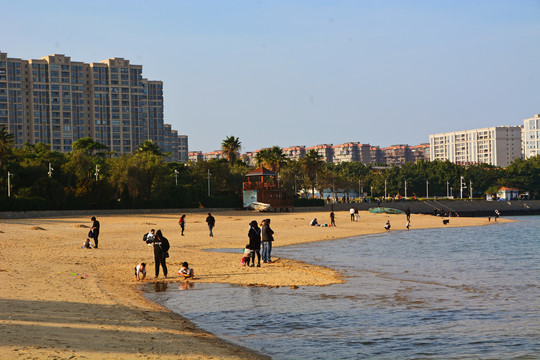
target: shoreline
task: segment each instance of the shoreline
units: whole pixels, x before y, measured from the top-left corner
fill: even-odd
[[[153,359],[183,358],[190,359],[269,359],[267,356],[228,342],[202,330],[185,318],[145,298],[140,288],[141,283],[161,284],[181,281],[177,273],[181,261],[188,261],[197,273],[194,282],[227,283],[248,286],[321,286],[343,282],[342,274],[334,270],[288,259],[281,259],[273,264],[262,264],[261,268],[241,268],[239,253],[221,253],[204,251],[213,248],[243,248],[247,240],[247,224],[253,219],[271,218],[276,240],[273,246],[282,246],[323,241],[384,232],[383,223],[389,218],[393,226],[391,231],[405,228],[405,215],[396,215],[360,213],[360,222],[350,222],[348,210],[336,212],[337,227],[310,227],[309,222],[314,216],[326,223],[328,212],[279,213],[255,213],[243,211],[215,212],[217,222],[213,238],[209,238],[204,213],[187,213],[186,236],[178,236],[177,213],[121,215],[95,215],[101,223],[100,249],[80,249],[90,223],[89,217],[78,216],[58,218],[12,219],[3,221],[0,230],[0,249],[5,260],[0,266],[1,314],[0,327],[6,335],[0,342],[0,355],[4,358],[17,358],[24,355],[40,358],[60,357],[67,358],[71,356],[92,358]],[[147,277],[153,278],[153,250],[141,241],[142,235],[150,228],[161,229],[172,245],[168,262],[170,278],[138,282],[133,279],[133,268],[139,261],[147,262]],[[433,216],[412,214],[412,231],[425,228],[443,227],[441,219]],[[486,218],[451,218],[450,227],[489,225]]]

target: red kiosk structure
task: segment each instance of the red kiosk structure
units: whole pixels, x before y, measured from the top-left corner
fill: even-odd
[[[285,191],[279,185],[277,177],[279,175],[261,166],[260,167],[247,174],[246,173],[247,181],[243,183],[243,204],[245,208],[252,207],[254,203],[270,204],[270,210],[275,212],[278,208],[281,211],[289,211],[294,209],[293,201],[287,199]]]

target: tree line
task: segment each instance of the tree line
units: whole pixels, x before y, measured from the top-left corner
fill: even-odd
[[[237,157],[242,143],[237,137],[229,136],[221,143],[226,159],[194,162],[186,164],[166,161],[167,154],[162,152],[157,145],[149,141],[142,143],[134,153],[116,156],[103,145],[89,138],[81,139],[73,143],[73,151],[66,153],[51,151],[50,144],[25,144],[21,149],[13,147],[13,137],[4,129],[0,129],[0,211],[60,209],[171,208],[215,207],[242,207],[242,185],[246,174],[255,169]],[[391,196],[405,196],[405,182],[407,187],[407,198],[425,198],[428,182],[429,196],[446,197],[449,188],[453,189],[453,195],[458,197],[462,182],[466,187],[462,196],[480,198],[487,193],[495,193],[501,186],[514,187],[536,198],[540,193],[540,156],[524,160],[518,159],[504,169],[485,164],[466,166],[457,165],[446,161],[420,161],[392,167],[380,167],[353,162],[335,164],[323,162],[321,156],[314,150],[309,151],[303,159],[289,160],[278,145],[258,152],[255,158],[256,166],[262,165],[279,174],[277,180],[291,198],[307,198],[324,189],[354,197],[361,190],[369,196],[380,197],[386,193]]]

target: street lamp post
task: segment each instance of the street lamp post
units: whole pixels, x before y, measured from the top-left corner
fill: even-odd
[[[428,200],[429,196],[429,182],[430,181],[426,180],[426,197]]]
[[[208,177],[207,175],[208,183],[208,197],[210,197],[210,191],[211,193],[210,186],[210,182],[211,174],[209,168],[208,170]]]
[[[405,180],[405,200],[407,197],[407,180]]]
[[[98,169],[98,165],[96,165],[95,170],[95,175],[94,173],[96,181],[96,182],[98,181],[99,173],[100,170]]]
[[[472,201],[473,193],[472,180],[470,180],[470,185],[469,190],[470,194],[470,198]]]
[[[11,188],[10,179],[10,178],[12,174],[8,171],[7,176],[8,176],[7,181],[7,196],[10,197],[11,195],[10,186]]]
[[[52,177],[52,173],[54,169],[52,167],[51,163],[49,163],[49,167],[48,174],[49,177]]]
[[[449,198],[449,181],[447,181],[447,198]]]
[[[178,176],[179,172],[176,168],[174,171],[175,175],[174,174],[175,178],[175,184],[177,187],[178,183]]]
[[[385,193],[384,191],[385,196],[385,200],[386,202],[387,194],[387,181],[386,179],[384,183],[385,185]]]
[[[335,179],[333,179],[332,188],[333,201],[331,202],[335,203],[336,202],[335,187]]]

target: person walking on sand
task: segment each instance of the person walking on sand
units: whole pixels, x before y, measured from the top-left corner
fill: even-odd
[[[208,225],[209,231],[209,236],[212,237],[213,237],[213,228],[215,225],[215,219],[211,214],[209,211],[206,221]]]
[[[93,234],[94,242],[95,245],[94,248],[98,249],[98,240],[100,229],[100,224],[98,220],[97,220],[95,216],[92,216],[91,221],[93,222],[91,230]]]
[[[185,222],[186,224],[185,217],[187,215],[183,214],[180,218],[179,220],[179,224],[181,228],[181,236],[184,236]]]
[[[336,226],[335,219],[335,215],[333,211],[331,211],[330,216],[330,226]]]
[[[250,250],[254,252],[257,256],[258,262],[256,267],[260,267],[261,253],[260,255],[261,239],[261,231],[258,225],[256,220],[254,220],[249,223],[250,226],[248,234],[249,240],[249,246]],[[254,254],[252,258],[252,263],[250,267],[254,266],[255,259]]]
[[[391,227],[390,222],[388,219],[384,227],[386,230],[390,230]]]
[[[261,230],[262,242],[262,257],[263,263],[272,263],[271,259],[272,243],[274,240],[273,234],[275,233],[273,231],[270,227],[270,219],[265,219]]]
[[[351,207],[350,210],[350,215],[351,221],[354,221],[355,212],[353,207]]]
[[[408,222],[410,221],[410,216],[411,212],[409,207],[407,207],[405,211],[407,223]]]
[[[163,274],[166,279],[168,272],[166,264],[166,259],[168,256],[168,251],[170,247],[169,241],[162,234],[161,230],[157,230],[156,234],[153,240],[154,251],[155,269],[155,279],[159,276],[160,265],[163,269]]]

